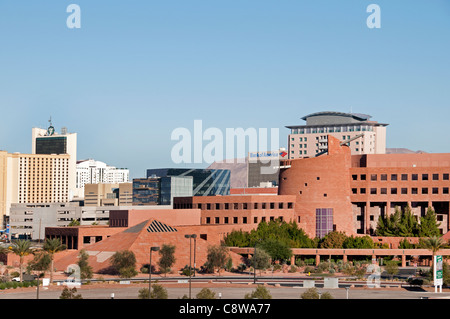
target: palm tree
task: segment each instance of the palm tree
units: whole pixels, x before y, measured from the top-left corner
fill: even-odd
[[[10,247],[11,251],[15,254],[19,256],[19,264],[20,278],[20,282],[22,282],[23,276],[23,272],[22,272],[24,257],[28,255],[34,251],[31,248],[31,242],[28,240],[23,239],[19,239],[15,241],[14,241]]]
[[[445,241],[443,241],[441,237],[433,236],[428,238],[427,238],[422,241],[422,247],[424,248],[432,251],[432,266],[434,270],[434,266],[435,268],[434,262],[436,254],[440,249],[445,247],[446,245]]]
[[[62,244],[61,240],[59,238],[55,238],[51,239],[47,238],[43,246],[43,250],[49,253],[51,260],[50,278],[50,282],[53,282],[54,256],[54,254],[58,252],[66,249],[66,245]]]

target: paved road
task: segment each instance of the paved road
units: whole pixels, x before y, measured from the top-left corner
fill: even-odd
[[[446,298],[450,299],[450,292],[445,290],[441,293],[436,293],[423,290],[421,291],[409,291],[405,289],[367,289],[349,288],[348,293],[348,299],[422,299],[425,297],[430,299],[441,298]],[[111,285],[107,287],[98,288],[93,285],[91,286],[87,285],[78,289],[78,293],[82,295],[83,299],[111,299],[111,294],[114,294],[114,299],[138,299],[139,290],[146,285]],[[227,287],[223,284],[218,287],[214,287],[214,283],[209,285],[218,297],[221,293],[222,299],[243,299],[246,293],[252,292],[255,288],[253,285],[243,285],[240,287]],[[271,294],[273,299],[300,299],[300,296],[307,288],[293,287],[279,287],[267,286]],[[12,291],[0,291],[0,299],[36,299],[36,289],[28,288],[26,292]],[[171,287],[170,284],[166,286],[168,293],[169,299],[177,299],[189,294],[189,289],[188,285],[181,287]],[[53,287],[44,291],[41,287],[39,295],[40,299],[59,299],[63,287]],[[328,291],[335,299],[347,299],[347,290],[343,288],[331,289],[317,288],[320,293]],[[199,286],[192,286],[191,293],[192,299],[202,288]]]

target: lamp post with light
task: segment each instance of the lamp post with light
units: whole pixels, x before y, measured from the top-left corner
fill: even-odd
[[[191,299],[191,283],[192,279],[191,270],[192,269],[191,262],[192,249],[191,240],[193,238],[195,240],[197,236],[196,234],[187,234],[186,233],[185,238],[189,238],[190,251],[189,264],[189,299]],[[194,267],[195,265],[195,260],[194,262]],[[194,253],[195,255],[195,250]]]
[[[159,251],[160,249],[160,247],[156,246],[150,248],[150,256],[149,273],[149,292],[148,299],[151,299],[151,283],[152,265],[152,252],[155,251]]]

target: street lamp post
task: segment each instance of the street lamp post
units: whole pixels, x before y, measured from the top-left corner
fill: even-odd
[[[149,273],[149,292],[148,299],[151,299],[151,282],[152,264],[152,251],[159,251],[160,247],[156,246],[150,248],[150,256]]]
[[[195,234],[187,234],[186,233],[185,238],[189,238],[190,253],[189,262],[189,299],[191,299],[191,283],[192,279],[191,270],[192,269],[191,262],[192,251],[191,240],[192,238],[196,239],[197,235]],[[194,268],[195,266],[195,260],[194,262]],[[195,256],[195,252],[194,250],[194,254]],[[195,273],[195,270],[194,271]]]

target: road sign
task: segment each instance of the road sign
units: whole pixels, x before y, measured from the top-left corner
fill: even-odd
[[[442,286],[443,284],[443,261],[442,256],[435,256],[434,265],[434,285],[437,286]]]

